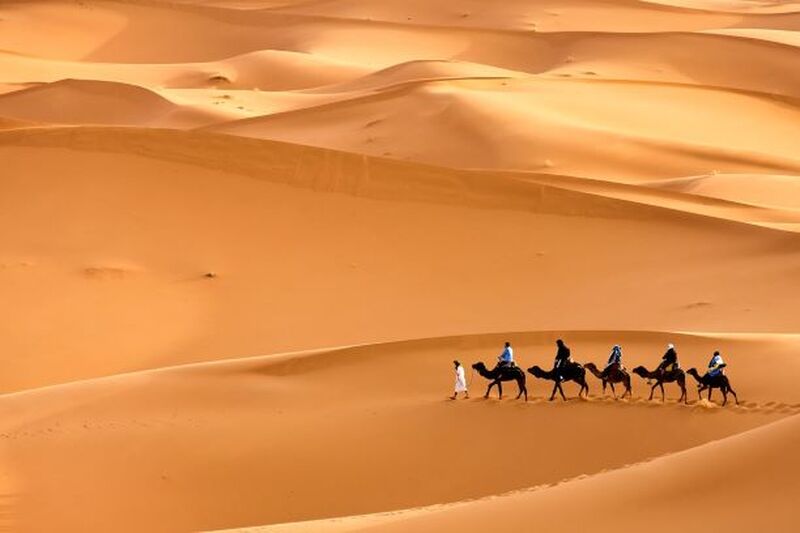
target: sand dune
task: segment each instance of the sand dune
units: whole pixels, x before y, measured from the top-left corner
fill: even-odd
[[[0,129],[15,129],[34,126],[34,124],[24,121],[2,118],[0,121]]]
[[[741,194],[715,181],[715,175],[650,182],[645,186],[611,183],[607,181],[548,174],[518,173],[503,173],[505,177],[521,180],[530,183],[537,183],[610,198],[692,214],[789,231],[797,231],[800,220],[791,199],[776,200],[781,190],[792,193],[792,178],[768,175],[750,175],[751,180],[743,187]],[[768,184],[775,182],[774,186],[748,194],[748,189],[753,187],[753,181]],[[715,182],[710,185],[704,181]]]
[[[209,116],[200,111],[181,108],[156,94],[140,87],[117,83],[89,80],[64,80],[32,87],[0,96],[0,115],[13,119],[32,122],[66,124],[136,125],[144,126],[184,128],[201,126],[214,120],[213,116]]]
[[[341,93],[367,91],[373,91],[413,82],[448,80],[508,79],[524,77],[524,73],[489,66],[456,61],[425,60],[402,63],[373,73],[355,80],[320,88],[314,92],[331,93]]]
[[[797,13],[800,9],[797,3],[792,1],[754,0],[749,1],[725,0],[644,0],[649,3],[685,8],[686,9],[743,13]]]
[[[287,141],[380,156],[388,156],[450,166],[536,170],[579,176],[597,176],[624,181],[685,176],[702,161],[711,170],[730,172],[774,172],[800,168],[797,151],[800,134],[800,115],[795,107],[753,95],[671,85],[645,85],[616,82],[537,80],[474,81],[415,83],[342,102],[214,126],[213,130],[232,134]],[[769,121],[774,129],[768,135],[738,126],[740,116],[729,113],[732,108],[756,120]],[[660,108],[657,103],[669,100],[691,102],[679,108]],[[433,144],[417,133],[423,129],[440,141]],[[498,128],[504,129],[502,138],[493,134]],[[409,113],[410,109],[424,109],[423,113]]]
[[[183,362],[345,344],[496,330],[562,327],[573,328],[781,331],[795,324],[794,299],[783,287],[794,275],[783,266],[796,255],[796,236],[729,221],[484,173],[459,172],[280,144],[207,134],[98,129],[5,132],[0,139],[0,150],[9,176],[2,183],[6,275],[12,283],[2,321],[7,347],[18,355],[2,378],[7,390]],[[638,290],[642,305],[632,306],[618,297],[621,285],[596,283],[597,276],[627,280],[625,287]],[[397,316],[393,309],[419,301],[427,302],[411,315]],[[399,260],[409,255],[426,259],[398,269]],[[690,268],[699,281],[687,283],[684,268]],[[580,295],[565,302],[562,295],[569,289]],[[571,272],[562,282],[552,278],[559,271]],[[305,327],[309,319],[317,325],[312,336]],[[671,258],[680,258],[682,269],[674,269]],[[56,242],[45,237],[58,227]],[[500,301],[504,312],[490,312]],[[349,295],[366,290],[357,301]],[[81,301],[81,312],[71,311]]]
[[[797,373],[797,339],[765,336],[753,339],[625,332],[565,332],[579,360],[593,359],[616,339],[624,339],[630,365],[654,360],[647,352],[671,339],[681,347],[686,365],[702,364],[709,348],[722,345],[737,367],[730,374],[744,405],[725,408],[674,405],[676,390],[669,390],[670,403],[602,400],[550,404],[542,399],[550,387],[531,379],[531,401],[444,401],[449,381],[438,371],[454,357],[486,358],[509,335],[514,341],[522,364],[548,364],[555,332],[543,332],[433,339],[205,364],[127,375],[6,395],[3,399],[2,437],[22,491],[30,495],[19,508],[21,523],[31,530],[51,529],[55,525],[70,530],[168,531],[209,529],[365,513],[490,495],[619,467],[737,433],[798,411],[800,399],[792,377]],[[778,366],[786,370],[778,381],[768,369]],[[479,377],[471,377],[476,394],[485,386]],[[625,428],[636,428],[637,439],[624,438]],[[36,511],[45,501],[51,502],[47,515]],[[373,378],[391,368],[392,380]],[[644,383],[634,384],[638,398],[643,393]]]
[[[766,29],[759,29],[742,28],[738,29],[725,29],[707,30],[706,33],[721,35],[728,35],[773,42],[794,47],[800,46],[800,41],[796,31],[788,30]]]
[[[759,176],[736,174],[716,174],[706,176],[690,177],[649,184],[654,187],[739,202],[744,202],[758,206],[797,209],[800,205],[800,196],[798,189],[800,185],[800,177],[796,176],[764,175]]]
[[[688,6],[670,2],[648,2],[625,0],[588,1],[584,0],[539,2],[532,4],[523,0],[508,1],[499,6],[473,0],[455,2],[433,3],[421,1],[330,0],[322,2],[298,2],[272,8],[273,11],[302,14],[312,16],[325,16],[337,19],[364,20],[420,25],[550,32],[555,31],[618,31],[639,32],[644,26],[652,31],[694,30],[709,26],[715,27],[742,24],[756,26],[796,22],[797,6],[751,6],[745,10],[739,9],[734,1],[723,7],[719,5]]]
[[[793,0],[113,0],[101,2],[34,0],[0,2],[0,452],[0,529],[25,532],[254,531],[673,531],[795,531],[800,362],[797,312],[800,245],[800,4]],[[550,368],[556,338],[566,338],[576,361],[603,365],[613,344],[622,343],[626,367],[657,365],[668,342],[676,343],[683,367],[704,369],[713,350],[722,350],[739,404],[699,399],[693,377],[687,380],[688,404],[678,404],[679,387],[666,385],[666,401],[648,399],[650,386],[634,376],[632,399],[613,400],[591,375],[589,398],[547,401],[553,386],[528,374],[529,402],[514,400],[515,386],[507,384],[503,400],[481,398],[488,382],[466,368],[472,399],[451,401],[453,360],[493,362],[505,340],[512,341],[519,365]]]
[[[711,514],[714,527],[735,530],[752,530],[763,527],[787,530],[785,525],[794,521],[797,467],[785,461],[798,443],[800,417],[794,416],[787,420],[641,464],[553,486],[470,503],[377,516],[365,516],[342,520],[332,520],[235,530],[241,532],[290,532],[327,530],[339,532],[386,531],[440,531],[447,530],[484,531],[488,528],[512,529],[543,528],[549,531],[572,531],[585,525],[588,516],[594,531],[638,530],[673,531],[675,526],[670,519],[654,520],[654,516],[680,516],[682,530],[699,532],[707,529]],[[724,511],[707,501],[712,493],[714,501],[724,501]],[[554,510],[580,509],[578,513],[553,513]],[[769,511],[764,512],[766,499]]]
[[[157,64],[126,64],[55,60],[0,52],[0,64],[3,68],[4,81],[41,82],[52,82],[67,78],[89,79],[163,88],[203,88],[276,90],[299,89],[331,84],[360,76],[366,71],[358,66],[335,62],[307,54],[277,50],[259,50],[218,61],[193,63]]]

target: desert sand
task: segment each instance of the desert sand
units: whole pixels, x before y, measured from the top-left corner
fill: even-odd
[[[25,532],[340,531],[795,531],[800,471],[800,327],[800,2],[763,0],[174,0],[76,1],[27,0],[0,4],[0,529]],[[683,367],[704,369],[713,350],[721,350],[740,402],[699,399],[694,379],[687,376],[688,404],[680,403],[678,386],[667,383],[665,402],[635,375],[632,398],[616,399],[589,375],[589,397],[579,400],[575,383],[564,385],[569,401],[548,401],[553,384],[528,376],[529,401],[517,400],[515,384],[484,400],[487,383],[469,367],[479,359],[490,365],[508,340],[520,366],[551,367],[557,338],[565,338],[577,362],[603,365],[613,344],[622,343],[626,368],[656,366],[668,343],[676,343]],[[471,398],[451,401],[454,358],[465,363]]]

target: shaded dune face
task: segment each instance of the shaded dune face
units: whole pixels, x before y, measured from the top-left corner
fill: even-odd
[[[64,80],[20,90],[0,96],[0,114],[13,119],[43,123],[50,122],[58,124],[150,125],[162,118],[171,115],[177,108],[167,100],[142,87],[111,82],[84,80]]]
[[[0,4],[0,492],[0,530],[35,531],[283,531],[675,530],[676,522],[651,519],[674,513],[685,531],[708,531],[709,497],[726,503],[714,526],[729,531],[793,531],[799,405],[797,313],[800,206],[800,9],[795,3],[734,0],[442,0],[205,0],[78,2],[41,1]],[[633,388],[631,398],[615,399],[589,371],[585,399],[572,381],[552,403],[553,382],[525,374],[529,401],[516,400],[517,383],[505,381],[502,400],[472,365],[492,367],[505,341],[512,342],[519,367],[552,369],[556,338],[566,339],[575,361],[603,369],[612,345],[620,343]],[[677,344],[682,368],[704,370],[713,350],[721,350],[740,403],[699,397],[694,378],[687,378],[688,406],[675,383],[665,384],[665,402],[632,368],[656,368],[668,343]],[[463,363],[471,399],[451,401],[454,358]]]

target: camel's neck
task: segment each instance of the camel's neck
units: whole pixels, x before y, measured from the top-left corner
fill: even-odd
[[[483,377],[487,379],[493,379],[496,377],[496,373],[493,371],[488,370],[485,366],[483,367],[479,367],[477,370],[479,374]]]
[[[543,379],[555,380],[556,378],[556,372],[551,369],[552,370],[547,370],[541,369]]]

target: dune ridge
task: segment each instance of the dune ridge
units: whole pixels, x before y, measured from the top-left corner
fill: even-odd
[[[75,124],[137,125],[141,126],[185,128],[206,124],[215,120],[201,112],[183,109],[154,93],[138,86],[104,81],[67,79],[0,95],[0,114],[15,120],[40,123]]]

